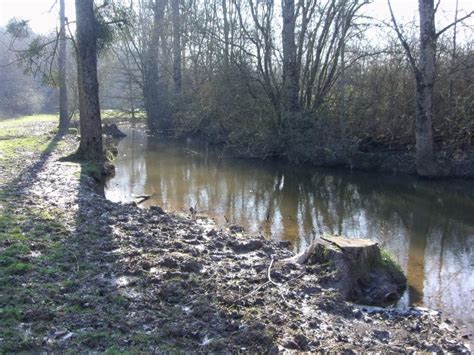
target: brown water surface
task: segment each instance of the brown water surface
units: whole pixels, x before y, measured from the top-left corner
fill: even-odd
[[[106,196],[113,201],[130,202],[138,195],[148,194],[153,196],[143,206],[158,205],[169,211],[188,212],[190,207],[196,208],[200,214],[210,215],[218,224],[234,223],[244,226],[249,233],[260,233],[272,239],[292,241],[295,251],[302,250],[316,235],[327,233],[344,235],[353,238],[368,238],[376,240],[393,254],[407,274],[410,287],[400,305],[422,305],[443,311],[471,325],[474,323],[474,182],[464,181],[430,182],[404,176],[392,176],[297,167],[282,163],[240,160],[223,157],[222,150],[192,141],[178,142],[157,137],[149,137],[143,129],[123,129],[129,135],[119,143],[119,155],[116,160],[116,175],[107,183]]]

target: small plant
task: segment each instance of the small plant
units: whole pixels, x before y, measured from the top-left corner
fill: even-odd
[[[23,262],[14,262],[5,268],[5,273],[11,275],[22,275],[26,273],[31,269],[31,265]]]
[[[22,319],[22,315],[20,310],[18,308],[14,307],[7,307],[0,309],[0,321],[1,319],[3,323],[9,320],[19,321]]]

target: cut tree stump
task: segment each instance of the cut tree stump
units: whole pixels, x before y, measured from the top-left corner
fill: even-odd
[[[307,265],[325,265],[334,269],[335,273],[334,281],[336,286],[347,300],[358,303],[369,305],[386,305],[396,302],[403,294],[406,288],[406,278],[399,266],[386,253],[381,250],[376,242],[365,239],[349,239],[337,236],[325,236],[316,239],[308,248],[288,261]]]

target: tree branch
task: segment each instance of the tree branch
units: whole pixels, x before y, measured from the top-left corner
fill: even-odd
[[[436,6],[435,6],[433,14],[437,14],[436,13],[441,2],[441,0],[438,0]]]
[[[474,13],[474,11],[471,11],[470,13],[461,18],[460,18],[442,29],[436,33],[436,38],[437,38],[442,34],[448,30],[452,27],[461,22],[467,19],[473,15]]]
[[[400,29],[396,21],[391,4],[390,0],[387,0],[390,12],[392,22],[394,26],[394,29],[404,49],[409,62],[416,75],[418,72],[418,67],[416,63],[416,61],[412,54],[411,50]]]
[[[51,13],[53,9],[56,5],[57,4],[57,0],[55,0],[51,6],[48,12]]]

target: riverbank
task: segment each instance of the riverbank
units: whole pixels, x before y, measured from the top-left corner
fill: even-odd
[[[394,147],[389,144],[383,146],[358,144],[352,144],[345,147],[343,143],[339,141],[328,145],[319,145],[312,140],[303,145],[289,143],[288,149],[282,152],[265,150],[265,146],[261,147],[243,147],[238,144],[234,145],[225,145],[225,150],[231,155],[239,158],[264,160],[270,158],[286,161],[295,165],[304,165],[313,167],[345,169],[351,171],[357,171],[392,174],[417,175],[413,145],[410,149],[398,145],[396,141],[392,143]],[[434,178],[443,179],[474,179],[474,146],[466,151],[453,151],[439,147],[436,152],[437,174]],[[204,139],[212,144],[216,144],[213,137],[198,135],[199,139]],[[218,146],[224,142],[218,141]]]
[[[1,312],[0,347],[2,351],[145,351],[316,351],[320,350],[355,351],[467,351],[462,334],[453,323],[434,311],[415,309],[405,311],[366,309],[345,302],[331,286],[331,269],[324,266],[304,266],[280,262],[293,254],[282,244],[246,235],[237,228],[222,231],[208,219],[174,215],[155,208],[143,210],[131,204],[112,203],[103,197],[98,184],[89,174],[89,167],[57,160],[75,151],[78,143],[76,135],[54,136],[55,122],[1,121],[0,128],[1,172],[0,269],[2,292],[0,299]]]
[[[381,141],[367,137],[356,144],[355,143],[345,146],[339,141],[318,145],[316,139],[306,139],[304,145],[300,142],[293,144],[289,141],[287,149],[275,149],[267,142],[255,142],[244,144],[240,140],[236,143],[208,133],[198,132],[181,131],[177,133],[178,139],[187,138],[194,138],[222,148],[226,155],[237,158],[262,160],[273,159],[289,163],[296,166],[304,166],[375,173],[409,175],[416,176],[415,153],[414,148],[415,142],[405,137],[402,141],[385,139]],[[464,179],[469,180],[474,178],[474,145],[464,150],[457,149],[453,150],[447,145],[436,141],[436,160],[438,167],[437,179]],[[132,119],[113,110],[103,111],[103,122],[114,123],[121,125],[136,125],[147,127],[146,117],[143,113]],[[74,121],[74,125],[78,128],[78,121]]]

